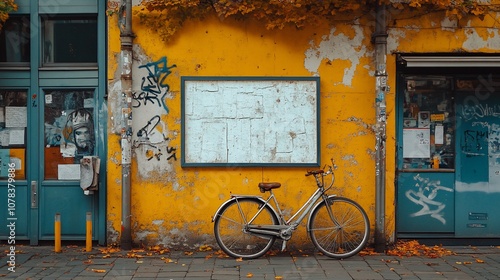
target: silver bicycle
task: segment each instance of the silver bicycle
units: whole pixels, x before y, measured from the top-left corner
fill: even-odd
[[[369,238],[369,220],[365,211],[359,204],[349,198],[325,194],[332,188],[335,178],[333,170],[337,168],[333,162],[327,169],[308,171],[305,176],[313,175],[316,181],[317,189],[295,214],[286,220],[273,193],[273,189],[279,188],[282,184],[275,182],[261,182],[258,186],[262,193],[269,192],[269,196],[266,200],[260,196],[250,195],[233,195],[220,206],[213,217],[215,238],[221,249],[228,255],[232,257],[246,259],[259,258],[269,251],[277,239],[282,239],[282,250],[285,250],[287,242],[305,217],[309,214],[307,225],[307,231],[315,247],[326,256],[339,259],[351,257],[363,249]],[[331,183],[325,188],[324,177],[331,175]],[[272,200],[277,210],[271,204]]]

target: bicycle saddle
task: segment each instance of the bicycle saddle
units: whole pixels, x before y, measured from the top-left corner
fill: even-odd
[[[260,182],[258,186],[261,192],[263,193],[272,189],[278,188],[282,185],[280,183],[276,182]]]

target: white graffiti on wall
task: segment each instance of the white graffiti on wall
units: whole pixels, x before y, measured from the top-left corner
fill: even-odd
[[[441,222],[443,225],[447,223],[442,212],[446,205],[441,201],[434,200],[437,196],[439,191],[453,192],[452,188],[445,187],[440,185],[442,183],[438,180],[431,180],[428,178],[424,178],[417,174],[414,178],[417,183],[415,184],[416,190],[412,189],[408,190],[405,194],[408,199],[414,203],[423,207],[418,211],[412,214],[411,213],[411,217],[415,217],[427,215]]]

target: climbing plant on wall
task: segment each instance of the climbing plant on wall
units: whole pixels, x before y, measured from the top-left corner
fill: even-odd
[[[15,11],[17,10],[17,6],[14,2],[14,0],[3,0],[1,1],[0,2],[0,31],[3,27],[3,25],[8,18],[8,14],[13,11]]]
[[[318,22],[327,19],[331,21],[351,21],[372,13],[378,1],[387,5],[387,8],[393,11],[404,11],[417,16],[433,12],[442,12],[447,16],[459,19],[465,16],[476,16],[482,18],[499,8],[500,1],[496,0],[487,1],[477,0],[362,0],[358,1],[336,0],[143,0],[140,9],[136,11],[136,15],[140,18],[142,22],[158,32],[163,39],[167,39],[177,31],[187,19],[202,19],[209,15],[216,15],[221,19],[233,17],[237,19],[254,18],[265,23],[268,29],[280,29],[286,26],[294,26],[298,28],[314,25]],[[490,2],[498,2],[498,5]]]

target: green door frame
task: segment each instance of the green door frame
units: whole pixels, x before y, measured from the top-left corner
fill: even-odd
[[[455,136],[455,165],[453,186],[448,183],[444,184],[454,189],[454,206],[453,229],[442,233],[430,231],[419,232],[422,228],[426,228],[417,226],[410,221],[403,221],[405,215],[416,210],[411,208],[415,205],[401,205],[404,201],[404,180],[412,177],[415,174],[401,173],[403,166],[403,143],[402,139],[403,131],[403,108],[404,90],[403,75],[427,76],[432,75],[453,77],[453,82],[457,79],[470,76],[469,71],[465,65],[447,68],[440,67],[428,68],[407,68],[401,63],[397,68],[396,121],[397,148],[396,189],[396,230],[397,238],[452,238],[456,239],[465,238],[487,239],[491,238],[498,241],[500,234],[500,219],[492,218],[493,208],[498,199],[499,193],[488,193],[469,190],[465,191],[458,186],[465,179],[475,178],[476,174],[469,170],[472,166],[478,169],[484,169],[486,166],[480,166],[476,163],[470,163],[464,166],[466,156],[462,155],[461,138],[466,127],[460,123],[459,106],[455,108],[456,119]],[[491,91],[492,86],[488,84],[488,75],[492,73],[498,73],[498,67],[477,67],[473,74],[484,77],[483,91],[488,89]],[[459,95],[465,95],[466,91],[453,88],[454,96],[454,104],[459,104],[465,97]],[[500,100],[496,97],[499,90],[489,93],[497,99],[490,98],[487,102],[493,106],[499,104]],[[449,182],[452,179],[443,177],[438,180]],[[409,233],[399,230],[406,227],[410,228]],[[483,122],[494,123],[485,117]],[[477,88],[473,88],[472,93],[477,92]],[[487,95],[482,91],[481,96]],[[447,176],[452,174],[442,173]]]

